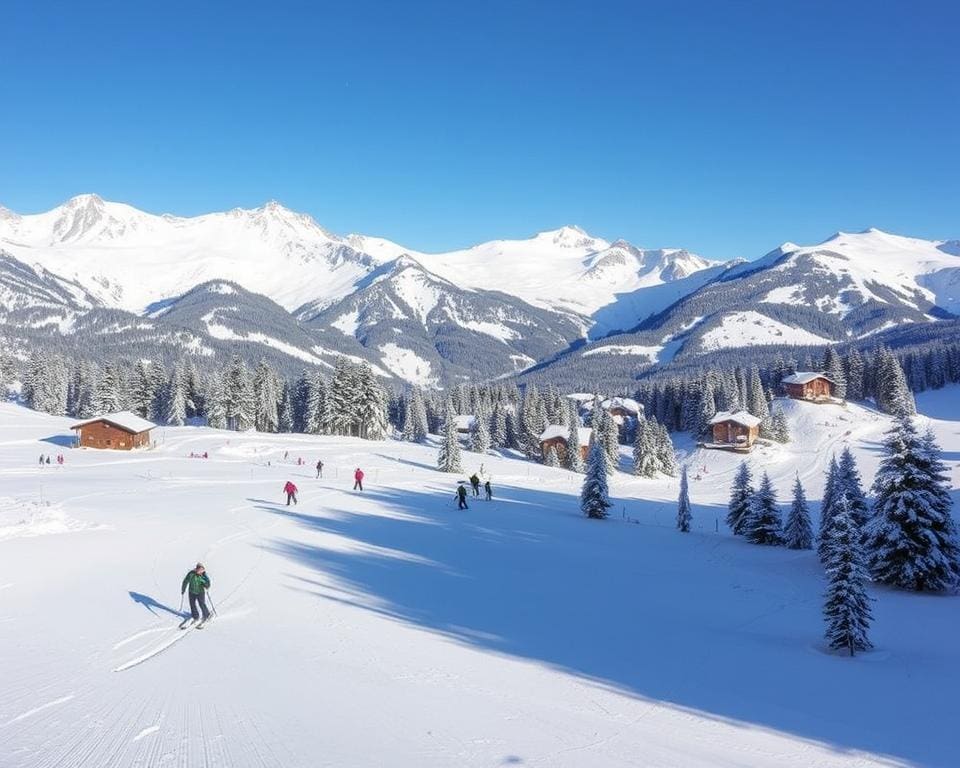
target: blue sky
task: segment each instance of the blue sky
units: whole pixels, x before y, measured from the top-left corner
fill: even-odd
[[[497,237],[519,237],[572,222],[606,238],[624,237],[642,246],[684,246],[713,258],[759,255],[785,240],[806,243],[869,226],[930,238],[960,237],[960,57],[957,52],[960,4],[953,2],[540,2],[179,2],[15,2],[5,5],[0,37],[0,204],[24,213],[44,210],[88,190],[155,212],[189,215],[277,199],[336,232],[378,234],[422,250],[449,249]]]

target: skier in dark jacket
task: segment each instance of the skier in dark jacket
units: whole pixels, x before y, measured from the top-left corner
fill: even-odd
[[[475,473],[469,478],[472,488],[474,497],[479,497],[480,477]]]
[[[189,601],[192,619],[196,622],[199,618],[198,605],[202,614],[203,621],[207,620],[210,614],[206,604],[206,591],[210,586],[210,579],[201,563],[197,563],[194,569],[190,570],[183,579],[181,589],[182,596],[189,588]]]
[[[318,479],[322,478],[323,464],[323,460],[318,460],[316,465],[317,477]]]
[[[488,501],[492,500],[492,489],[491,482],[488,478],[484,484],[485,494],[487,502]]]
[[[455,496],[458,500],[458,510],[469,509],[466,502],[467,494],[466,486],[461,481],[457,488]]]
[[[298,504],[296,495],[298,490],[296,486],[292,482],[288,480],[283,489],[287,497],[286,505],[289,506],[292,499],[294,505]]]

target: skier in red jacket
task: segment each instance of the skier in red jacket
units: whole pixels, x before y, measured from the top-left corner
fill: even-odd
[[[289,506],[292,499],[295,506],[297,503],[297,496],[296,496],[298,489],[292,482],[288,480],[285,485],[283,489],[287,496],[287,500],[286,505]]]
[[[363,491],[362,480],[363,482],[364,475],[363,471],[359,467],[355,471],[355,484],[353,489]]]

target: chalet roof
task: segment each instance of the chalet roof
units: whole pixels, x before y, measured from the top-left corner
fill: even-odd
[[[455,421],[456,429],[459,431],[470,431],[475,427],[476,421],[476,417],[473,415],[455,415]]]
[[[761,419],[751,414],[744,411],[733,412],[720,411],[708,422],[712,425],[727,422],[733,422],[749,428],[757,426],[761,423]]]
[[[543,443],[545,441],[559,437],[566,441],[568,437],[570,429],[568,426],[560,425],[550,425],[539,435],[539,442]],[[578,430],[579,441],[581,446],[589,445],[592,433],[592,429],[588,427],[580,427]]]
[[[157,426],[153,423],[145,419],[130,411],[121,411],[95,417],[71,426],[70,429],[78,429],[84,426],[102,421],[106,422],[125,431],[135,434],[151,430]]]
[[[630,413],[639,415],[644,408],[635,399],[624,397],[614,397],[605,400],[601,403],[602,407],[608,410],[618,408],[622,409]]]
[[[809,383],[817,379],[824,379],[832,383],[836,383],[823,373],[815,372],[803,372],[799,371],[782,379],[782,383],[787,384],[796,384],[801,385]]]

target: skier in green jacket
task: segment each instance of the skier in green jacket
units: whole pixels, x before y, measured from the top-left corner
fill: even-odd
[[[202,613],[202,617],[204,622],[208,619],[210,614],[206,604],[206,591],[210,586],[211,582],[202,563],[197,563],[197,565],[187,573],[182,582],[181,592],[182,596],[189,587],[189,602],[193,621],[199,620],[198,605]]]

